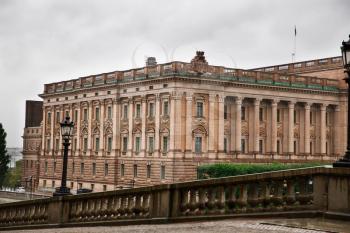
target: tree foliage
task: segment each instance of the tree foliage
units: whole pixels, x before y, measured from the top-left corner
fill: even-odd
[[[0,124],[0,187],[2,187],[6,174],[8,171],[8,164],[10,161],[10,157],[8,153],[7,154],[6,143],[6,137],[7,135],[1,123]]]
[[[4,180],[3,186],[9,188],[13,188],[13,189],[18,187],[21,186],[22,168],[22,160],[18,160],[20,161],[16,161],[16,165],[15,168],[10,168],[7,173]]]

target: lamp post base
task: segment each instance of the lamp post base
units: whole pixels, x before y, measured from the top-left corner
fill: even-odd
[[[53,196],[62,196],[73,195],[70,192],[70,188],[66,187],[58,187],[55,189],[55,193],[54,191]]]

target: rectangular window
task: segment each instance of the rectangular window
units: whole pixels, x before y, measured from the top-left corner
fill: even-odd
[[[224,138],[224,152],[227,153],[227,138]]]
[[[294,141],[293,148],[293,154],[296,154],[297,150],[297,143],[298,142]]]
[[[56,123],[60,123],[60,112],[56,112]]]
[[[328,142],[326,142],[326,154],[328,154]]]
[[[56,187],[55,186],[55,181],[52,181],[52,188]]]
[[[280,109],[277,109],[277,121],[279,124],[280,120]]]
[[[197,153],[201,153],[202,151],[202,137],[195,137],[195,152]]]
[[[161,179],[165,179],[165,166],[163,165],[161,165],[161,175],[160,173]]]
[[[59,139],[55,139],[55,150],[58,151],[59,149]]]
[[[49,172],[48,171],[48,162],[46,160],[45,165],[45,173]]]
[[[88,147],[88,140],[89,139],[85,138],[83,140],[83,151],[86,152]]]
[[[108,163],[105,163],[104,170],[104,175],[107,176],[108,176],[108,171],[109,173],[108,168]]]
[[[97,137],[95,139],[95,151],[98,151],[100,148],[100,139],[101,138]]]
[[[75,110],[74,113],[74,119],[73,119],[76,123],[78,120],[78,110]]]
[[[51,139],[47,139],[47,150],[51,150]]]
[[[150,179],[151,177],[151,165],[148,164],[147,167],[147,178]]]
[[[280,142],[281,141],[277,140],[277,154],[280,154],[281,150],[280,152]]]
[[[107,185],[103,185],[103,191],[106,192],[107,190]]]
[[[203,117],[203,103],[201,102],[197,102],[197,117]]]
[[[227,105],[224,105],[224,118],[226,121],[227,117]]]
[[[154,115],[154,103],[150,103],[149,106],[149,117],[153,117]]]
[[[163,115],[168,116],[169,112],[169,102],[168,101],[164,101],[163,108]]]
[[[165,136],[163,138],[163,151],[165,154],[168,150],[168,138],[169,137]]]
[[[91,189],[93,192],[94,188],[94,184],[91,184]]]
[[[123,137],[123,152],[126,152],[127,150],[128,138],[127,137]]]
[[[133,176],[136,177],[138,176],[138,173],[137,166],[138,165],[134,164],[133,169]]]
[[[153,153],[154,149],[154,138],[153,137],[149,137],[149,144],[148,147],[149,145],[148,150],[150,153]]]
[[[95,176],[96,174],[96,163],[92,163],[92,175]]]
[[[313,114],[312,113],[314,112],[310,111],[310,124],[313,124]]]
[[[259,108],[259,121],[263,121],[264,119],[263,115],[264,113],[264,109],[263,108]]]
[[[100,109],[99,108],[95,108],[95,120],[98,121],[100,120]]]
[[[73,150],[75,151],[77,147],[77,138],[74,138],[73,143]]]
[[[245,120],[246,118],[246,109],[243,105],[241,108],[241,120]]]
[[[326,112],[326,125],[329,125],[329,112]]]
[[[135,152],[138,153],[140,152],[140,137],[136,137],[135,140]]]
[[[140,118],[141,116],[141,105],[140,104],[136,104],[136,118]]]
[[[74,175],[75,171],[75,162],[72,162],[72,172]]]
[[[294,110],[294,124],[296,124],[297,120],[297,112],[298,111]]]
[[[241,139],[241,152],[244,154],[246,150],[245,147],[245,139]]]
[[[111,152],[112,148],[112,137],[108,137],[107,142],[107,151],[110,152]]]
[[[81,175],[85,174],[84,173],[84,163],[81,163],[80,170]]]
[[[65,111],[65,117],[69,117],[69,111]]]
[[[43,180],[43,186],[45,189],[46,185],[46,180]]]
[[[263,140],[259,140],[259,154],[263,154]]]
[[[56,171],[57,163],[58,162],[54,161],[53,166],[53,171],[55,174]]]
[[[125,173],[125,165],[123,164],[121,164],[120,174],[122,178],[123,177]]]
[[[312,156],[313,152],[313,145],[311,141],[310,143],[310,153]]]
[[[82,183],[78,183],[78,187],[80,190],[83,186],[83,184]]]
[[[107,111],[107,117],[108,119],[112,119],[112,107],[110,106],[108,106]]]
[[[51,124],[51,112],[48,112],[47,115],[47,123],[50,124]]]
[[[74,182],[70,182],[70,188],[73,189],[74,187]]]
[[[124,105],[123,114],[123,119],[128,119],[128,106],[126,105]]]
[[[88,109],[85,108],[83,111],[83,119],[84,121],[88,121]]]

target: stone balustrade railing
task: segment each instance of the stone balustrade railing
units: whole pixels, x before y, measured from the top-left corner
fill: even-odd
[[[207,219],[238,216],[264,216],[268,215],[275,216],[292,214],[294,218],[299,215],[319,215],[331,212],[350,213],[349,187],[350,181],[350,169],[344,168],[335,168],[317,167],[311,168],[290,170],[231,177],[161,185],[97,193],[84,194],[72,196],[58,197],[4,204],[0,205],[0,230],[6,230],[20,228],[54,226],[77,226],[103,224],[121,224],[175,221],[188,221],[196,219]]]

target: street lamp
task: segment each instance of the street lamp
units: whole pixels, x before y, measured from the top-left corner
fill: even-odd
[[[346,82],[348,86],[348,110],[347,131],[347,146],[345,154],[343,158],[334,163],[333,162],[333,167],[350,167],[350,105],[349,107],[350,101],[350,36],[349,34],[349,39],[347,42],[343,41],[342,43],[342,47],[341,47],[343,63],[345,71],[343,72],[347,73],[347,77],[344,79]]]
[[[61,129],[61,134],[63,141],[64,150],[63,159],[62,175],[61,182],[61,186],[57,188],[53,194],[53,196],[58,196],[71,195],[70,191],[70,187],[69,189],[66,184],[67,176],[68,150],[70,143],[71,142],[69,142],[73,132],[74,124],[71,120],[70,122],[70,117],[67,116],[64,121],[60,123]]]

